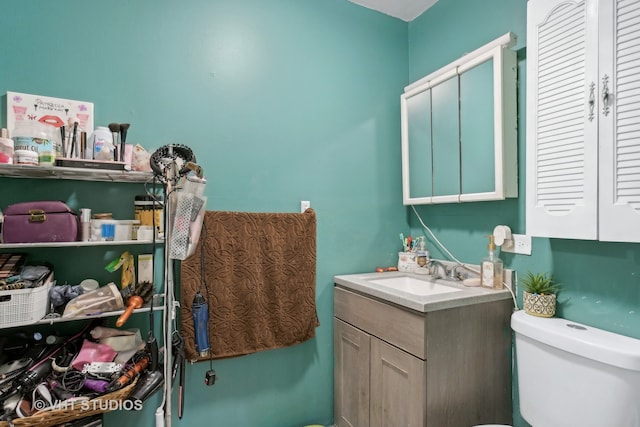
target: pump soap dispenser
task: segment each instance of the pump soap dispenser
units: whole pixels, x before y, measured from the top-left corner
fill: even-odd
[[[415,272],[419,274],[428,274],[429,272],[428,264],[429,260],[429,252],[426,246],[425,238],[426,237],[422,236],[417,237],[416,266]]]
[[[496,246],[494,240],[494,235],[489,235],[488,256],[484,258],[481,263],[481,285],[484,287],[498,290],[503,288],[503,262],[495,253]]]

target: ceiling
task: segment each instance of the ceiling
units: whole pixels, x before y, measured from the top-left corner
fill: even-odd
[[[366,7],[403,20],[409,22],[416,18],[435,3],[438,0],[348,0],[354,3]]]

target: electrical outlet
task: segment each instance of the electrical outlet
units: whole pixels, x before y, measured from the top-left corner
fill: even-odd
[[[309,208],[311,207],[311,205],[310,201],[301,201],[300,204],[300,212],[303,213]]]
[[[531,255],[532,251],[532,241],[531,236],[514,234],[512,236],[514,243],[513,248],[513,252],[518,254]]]

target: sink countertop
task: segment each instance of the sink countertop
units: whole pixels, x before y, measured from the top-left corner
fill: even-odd
[[[474,304],[506,299],[510,299],[511,295],[508,289],[498,290],[493,290],[480,287],[469,287],[462,284],[462,282],[439,279],[435,280],[429,275],[401,272],[385,272],[383,273],[369,273],[342,275],[334,276],[334,283],[338,286],[396,304],[422,313]],[[413,294],[385,286],[380,286],[370,281],[394,277],[409,277],[452,287],[461,290],[458,292],[454,292],[423,296]]]

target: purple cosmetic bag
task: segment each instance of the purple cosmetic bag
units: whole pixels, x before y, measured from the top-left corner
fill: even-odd
[[[65,242],[76,241],[78,236],[78,215],[62,201],[36,201],[9,205],[4,212],[4,220],[2,228],[2,232],[4,243],[27,243],[50,242]]]

